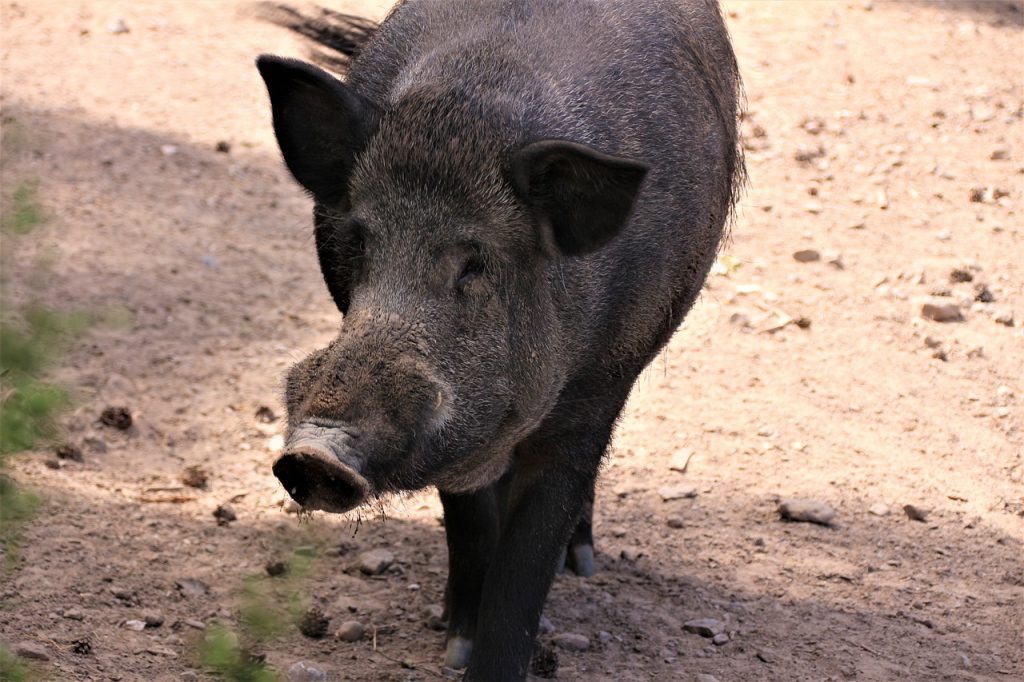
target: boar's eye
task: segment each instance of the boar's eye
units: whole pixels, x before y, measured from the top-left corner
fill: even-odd
[[[462,290],[469,284],[480,276],[484,270],[484,264],[482,260],[479,256],[475,255],[467,259],[462,266],[460,273],[455,282],[456,289]]]

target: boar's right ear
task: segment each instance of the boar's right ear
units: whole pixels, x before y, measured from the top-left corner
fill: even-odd
[[[527,145],[516,154],[512,163],[512,179],[514,187],[529,208],[541,231],[541,241],[546,250],[568,255],[579,255],[594,251],[609,241],[626,225],[632,212],[635,200],[648,169],[647,165],[637,161],[603,154],[582,145],[563,140],[545,140]]]
[[[354,92],[334,76],[308,63],[262,54],[257,60],[257,67],[266,84],[271,100],[274,129],[284,160],[295,179],[312,194],[318,202],[330,204],[339,202],[346,196],[349,178],[357,155],[365,146],[377,119],[375,106]]]

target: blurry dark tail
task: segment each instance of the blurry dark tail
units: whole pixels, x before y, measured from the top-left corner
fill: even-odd
[[[262,2],[257,5],[257,14],[261,19],[290,30],[308,39],[321,49],[311,49],[311,60],[342,75],[346,74],[351,61],[357,56],[378,28],[378,24],[367,19],[318,7],[300,11],[289,5],[270,2]]]

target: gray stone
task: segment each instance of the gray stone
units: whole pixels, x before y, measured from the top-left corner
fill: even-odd
[[[443,618],[443,610],[441,606],[435,605],[430,605],[425,610],[425,624],[429,629],[437,631],[443,631],[447,629],[447,624]]]
[[[24,641],[17,644],[15,648],[15,654],[21,658],[42,661],[48,661],[50,657],[45,646],[39,643],[30,641]]]
[[[143,619],[147,627],[160,627],[165,621],[164,617],[161,613],[153,611],[143,613]]]
[[[550,619],[542,615],[539,621],[539,633],[542,635],[547,635],[552,633],[555,631],[555,627]]]
[[[686,485],[678,485],[674,486],[667,486],[659,488],[658,492],[663,501],[672,501],[682,499],[689,499],[697,497],[697,491],[695,487]]]
[[[683,628],[688,632],[694,633],[706,638],[712,638],[724,631],[722,623],[714,619],[708,618],[692,619],[684,623]]]
[[[826,504],[817,501],[804,499],[788,499],[780,503],[778,510],[781,517],[786,520],[798,522],[809,522],[827,526],[831,525],[837,515],[836,511]]]
[[[712,643],[718,646],[724,645],[730,641],[730,639],[728,635],[724,633],[720,633],[715,635],[712,639]]]
[[[326,673],[322,670],[311,664],[304,661],[298,661],[288,668],[287,675],[289,682],[324,682],[327,678]]]
[[[394,559],[393,554],[389,551],[385,549],[375,549],[363,553],[359,556],[357,564],[359,569],[363,574],[370,575],[378,575],[382,573],[393,563]]]
[[[697,673],[694,678],[694,682],[719,682],[717,678],[712,675],[703,673]]]
[[[365,627],[359,622],[354,620],[343,622],[335,634],[336,638],[346,642],[355,642],[361,640],[365,633]]]
[[[562,649],[569,651],[584,651],[588,649],[590,645],[590,641],[586,636],[575,633],[561,633],[554,636],[552,640],[555,645]]]

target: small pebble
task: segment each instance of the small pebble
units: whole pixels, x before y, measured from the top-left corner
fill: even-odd
[[[231,149],[231,146],[229,142],[222,140],[216,143],[215,147],[215,151],[221,153],[230,153]]]
[[[730,640],[729,636],[724,633],[719,633],[712,638],[713,645],[721,646],[729,642]]]
[[[108,27],[109,32],[116,35],[129,33],[130,31],[124,19],[118,16]]]
[[[627,562],[634,563],[643,555],[643,551],[637,548],[627,547],[620,550],[620,557]]]
[[[806,263],[819,261],[821,257],[820,253],[816,250],[812,249],[802,249],[804,250],[799,250],[793,253],[793,257],[797,262]]]
[[[357,560],[358,569],[364,574],[369,575],[378,575],[382,573],[395,561],[392,553],[385,549],[375,549],[362,553]]]
[[[889,515],[890,511],[888,506],[882,503],[878,503],[871,506],[868,510],[869,513],[875,516],[883,517]]]
[[[590,641],[586,636],[575,633],[561,633],[554,636],[552,640],[555,645],[567,651],[586,651],[590,646]]]
[[[713,638],[717,635],[723,633],[724,629],[722,623],[714,619],[708,618],[692,619],[684,623],[683,628],[688,632],[694,633],[706,638]]]
[[[33,660],[48,661],[50,657],[45,646],[39,643],[30,641],[25,641],[18,643],[15,647],[15,654],[22,658]]]
[[[431,605],[426,608],[424,612],[426,625],[429,629],[437,631],[442,631],[447,629],[447,624],[443,617],[443,610],[441,606],[435,605]]]
[[[123,623],[123,628],[136,631],[141,631],[145,629],[146,625],[145,621],[132,619],[133,620],[128,620]]]
[[[288,668],[287,674],[289,682],[323,682],[327,680],[326,672],[304,661],[298,661]]]
[[[335,633],[336,638],[346,642],[355,642],[361,640],[365,633],[365,629],[361,622],[355,621],[345,621]]]
[[[903,509],[906,515],[909,519],[920,522],[927,522],[927,511],[914,505],[908,504],[903,506]]]
[[[778,511],[783,519],[798,522],[808,522],[826,526],[830,526],[837,515],[836,511],[826,504],[812,500],[800,499],[788,499],[779,504]]]
[[[200,630],[205,630],[205,624],[201,621],[193,619],[186,619],[181,621],[186,625],[195,629]]]
[[[210,591],[210,587],[204,582],[200,580],[189,578],[183,578],[175,581],[176,586],[183,596],[190,597],[202,597],[208,595]]]
[[[1014,317],[1012,312],[1008,310],[1002,310],[993,315],[993,321],[1004,326],[1010,327],[1014,327]]]
[[[83,621],[85,617],[84,613],[78,609],[69,609],[64,611],[63,617],[71,620]]]
[[[671,528],[676,529],[680,529],[684,527],[684,518],[677,516],[671,516],[666,519],[666,525]]]
[[[659,488],[658,493],[664,502],[682,499],[691,499],[697,497],[697,492],[696,487],[684,485],[668,486]]]
[[[70,460],[80,463],[84,462],[84,457],[82,451],[78,446],[71,443],[65,443],[57,448],[55,451],[57,458],[61,460]]]
[[[921,304],[920,309],[920,313],[923,318],[938,322],[953,322],[962,321],[964,318],[960,307],[954,303],[934,301],[928,301]]]
[[[228,505],[224,504],[219,506],[214,510],[213,514],[219,526],[227,526],[232,522],[237,520],[237,516],[232,507]]]
[[[287,565],[285,562],[277,560],[271,560],[265,565],[265,569],[268,575],[274,577],[280,576],[287,572]]]
[[[161,613],[153,611],[143,613],[143,619],[147,627],[153,627],[153,628],[161,626],[165,621],[164,617]]]
[[[552,634],[555,630],[555,626],[547,616],[541,615],[539,622],[539,634],[544,635]]]
[[[203,488],[207,485],[209,478],[209,472],[199,466],[193,465],[185,468],[180,475],[180,479],[185,486],[196,488]]]

